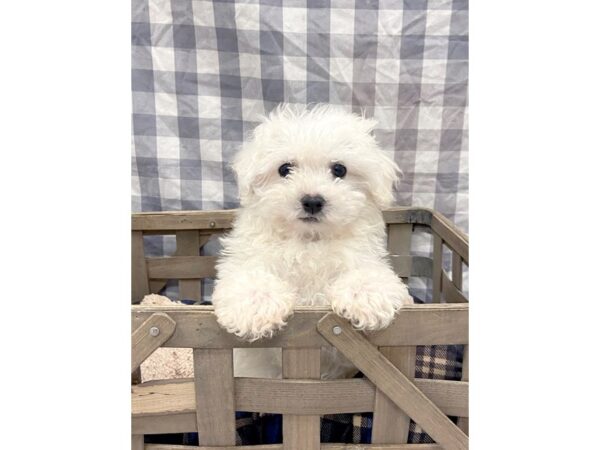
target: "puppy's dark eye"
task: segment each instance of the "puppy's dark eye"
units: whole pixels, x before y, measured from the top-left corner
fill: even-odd
[[[346,175],[347,171],[346,167],[342,164],[338,163],[335,163],[331,168],[332,174],[337,178],[342,178]]]
[[[291,173],[293,166],[291,163],[285,163],[279,167],[278,172],[281,177],[285,177]]]

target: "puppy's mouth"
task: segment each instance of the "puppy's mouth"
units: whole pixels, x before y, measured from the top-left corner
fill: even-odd
[[[306,223],[316,223],[320,222],[320,219],[318,217],[312,216],[306,216],[308,217],[304,217],[298,218],[302,221]]]

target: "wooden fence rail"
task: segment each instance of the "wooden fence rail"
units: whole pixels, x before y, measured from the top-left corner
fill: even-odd
[[[314,348],[330,344],[316,330],[317,323],[332,309],[325,307],[298,307],[290,319],[284,331],[275,335],[272,339],[248,342],[242,340],[222,329],[217,322],[211,306],[143,306],[133,305],[132,310],[132,329],[136,329],[153,314],[161,312],[167,314],[177,324],[173,334],[163,345],[164,347],[187,348],[234,348],[249,347],[260,348],[269,347]],[[437,304],[407,305],[401,308],[392,324],[386,329],[368,334],[369,341],[378,346],[402,346],[464,344],[468,343],[468,304],[454,303],[456,304]]]

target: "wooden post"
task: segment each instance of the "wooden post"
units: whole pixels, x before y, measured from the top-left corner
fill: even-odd
[[[406,414],[377,387],[375,397],[375,401],[373,417],[372,440],[372,444],[396,444],[407,443],[410,423],[410,417]],[[416,347],[381,347],[380,352],[409,379],[414,379],[416,357]]]
[[[235,413],[233,364],[233,349],[203,349],[195,348],[193,352],[194,360],[194,376],[196,403],[196,416],[199,441],[200,445],[225,446],[234,446],[236,442]]]
[[[462,292],[463,280],[462,263],[463,265],[462,259],[457,252],[453,252],[452,269],[452,282],[457,289]],[[461,381],[469,381],[469,346],[465,344],[463,355],[462,374]],[[460,429],[467,435],[469,434],[468,427],[469,429],[469,421],[468,417],[459,417],[457,423]]]
[[[469,346],[465,344],[464,348],[463,359],[462,371],[462,375],[461,380],[464,381],[469,381]],[[467,435],[469,434],[469,421],[468,417],[458,417],[458,425],[461,430]]]
[[[197,230],[176,231],[176,252],[177,256],[198,256],[200,246],[199,231]],[[179,280],[179,299],[180,301],[185,299],[198,301],[201,300],[201,283],[200,279],[189,279],[187,280]]]
[[[410,255],[413,226],[412,224],[390,224],[388,227],[388,250],[391,255]],[[404,276],[403,280],[406,284],[408,282],[408,278]]]
[[[318,450],[321,448],[320,439],[320,415],[295,415],[285,414],[283,417],[283,450]],[[320,348],[316,349],[283,349],[282,362],[283,378],[320,379]]]
[[[442,283],[442,258],[443,242],[440,236],[434,233],[433,234],[433,267],[432,271],[433,291],[433,303],[438,303],[441,301]]]
[[[456,288],[460,291],[462,291],[463,279],[462,263],[462,259],[458,253],[453,251],[452,254],[452,282]]]
[[[373,417],[372,444],[398,444],[407,442],[410,423],[410,418],[392,401],[378,388],[376,392]],[[410,379],[414,379],[416,356],[416,347],[380,347],[380,351],[393,364]],[[388,237],[388,251],[394,255],[410,255],[412,224],[394,224],[389,226]],[[402,281],[408,282],[407,278]]]
[[[131,275],[132,303],[140,303],[144,296],[150,293],[149,287],[148,276],[144,254],[144,248],[143,235],[142,231],[132,231],[132,248],[131,259],[132,257]]]

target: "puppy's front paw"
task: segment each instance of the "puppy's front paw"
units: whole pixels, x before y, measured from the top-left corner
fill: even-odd
[[[375,270],[371,269],[351,271],[341,277],[329,288],[328,293],[333,311],[337,314],[349,320],[355,328],[363,330],[378,330],[386,327],[393,321],[396,311],[404,304],[410,304],[414,302],[408,292],[406,285],[390,270],[386,270]]]
[[[229,332],[245,340],[254,341],[263,338],[271,338],[274,334],[285,326],[287,318],[291,315],[292,309],[288,302],[269,292],[262,290],[252,290],[252,292],[248,292],[246,301],[236,307],[228,307],[215,309],[218,323]]]
[[[263,338],[270,338],[276,332],[285,326],[287,319],[292,313],[296,297],[294,293],[287,285],[270,274],[259,273],[246,274],[218,281],[213,294],[213,302],[218,323],[229,332],[245,340],[254,341]]]

